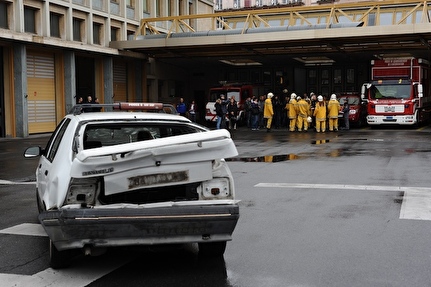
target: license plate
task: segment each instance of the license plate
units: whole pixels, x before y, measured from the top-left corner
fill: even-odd
[[[167,183],[188,181],[189,177],[189,171],[176,171],[178,172],[162,173],[152,174],[132,177],[128,178],[129,185],[129,189],[140,187],[155,185]]]
[[[391,120],[394,118],[391,116],[387,116],[386,119]]]

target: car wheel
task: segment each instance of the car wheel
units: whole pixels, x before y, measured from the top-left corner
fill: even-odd
[[[223,256],[224,253],[226,248],[226,241],[222,241],[220,242],[219,242],[198,243],[199,249],[199,254],[203,256],[214,257],[219,256]]]
[[[67,267],[70,265],[71,255],[72,254],[71,250],[69,250],[59,251],[55,246],[51,240],[50,241],[50,264],[51,268],[55,269],[59,269]]]

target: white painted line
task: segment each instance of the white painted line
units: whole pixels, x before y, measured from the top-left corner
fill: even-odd
[[[121,260],[116,259],[108,260],[101,260],[96,264],[91,260],[83,260],[79,265],[59,270],[54,270],[50,268],[44,270],[31,276],[26,275],[6,274],[0,274],[1,287],[26,287],[30,286],[35,287],[58,286],[67,287],[77,287],[86,286],[92,282],[111,272],[132,260],[132,258],[125,258]]]
[[[426,220],[431,220],[431,190],[426,191],[420,190],[415,190],[413,187],[404,193],[403,200],[400,213],[400,219]]]
[[[15,182],[7,180],[0,180],[0,185],[34,185],[37,183],[35,182]]]
[[[392,186],[379,186],[357,185],[324,184],[311,184],[289,183],[259,183],[255,185],[255,187],[274,188],[294,188],[317,189],[331,189],[360,190],[389,191],[404,191],[401,207],[399,219],[426,220],[431,220],[431,188],[423,187],[414,187]]]
[[[41,224],[24,223],[12,227],[1,230],[0,231],[1,234],[26,235],[29,236],[47,236],[47,235]]]
[[[401,187],[383,186],[354,185],[350,185],[328,184],[310,184],[288,183],[259,183],[254,186],[257,187],[265,187],[288,188],[305,188],[310,189],[308,188],[315,189],[339,189],[362,190],[377,190],[386,191],[401,190],[405,190]]]

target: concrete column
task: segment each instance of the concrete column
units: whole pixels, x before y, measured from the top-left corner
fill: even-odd
[[[103,61],[103,70],[104,76],[103,74],[104,84],[104,92],[103,90],[104,98],[104,103],[107,104],[113,103],[113,74],[113,58],[109,57],[105,57]]]
[[[75,57],[75,53],[71,51],[64,51],[64,77],[65,77],[64,81],[66,113],[68,113],[77,102],[76,95],[76,74]]]
[[[135,62],[135,82],[136,84],[135,89],[136,93],[135,95],[136,101],[141,102],[143,102],[143,83],[144,85],[143,78],[143,70],[145,67],[145,61],[140,60]]]
[[[14,82],[14,95],[15,111],[15,115],[16,137],[27,137],[29,133],[28,130],[28,104],[27,100],[28,96],[27,91],[27,69],[26,60],[27,56],[26,49],[25,45],[19,44],[14,44],[13,48]]]

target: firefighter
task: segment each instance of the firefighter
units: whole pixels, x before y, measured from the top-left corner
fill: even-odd
[[[294,93],[293,92],[290,96],[290,99],[288,103],[286,103],[286,105],[285,109],[287,110],[289,121],[289,129],[291,132],[295,131],[296,125],[297,114],[296,109],[297,102],[296,99],[297,95]]]
[[[326,116],[327,110],[325,102],[320,94],[317,98],[317,103],[316,103],[313,115],[315,118],[316,128],[316,132],[321,132],[319,131],[325,132],[326,128]]]
[[[338,116],[340,109],[340,105],[335,94],[332,94],[328,103],[328,108],[329,126],[329,130],[332,131],[338,131]]]
[[[271,92],[267,94],[267,98],[264,103],[264,118],[267,119],[266,128],[268,133],[271,129],[272,119],[274,114],[272,102],[273,92],[272,94]]]
[[[307,131],[308,129],[308,123],[307,119],[310,115],[310,104],[304,99],[298,96],[299,100],[296,105],[297,109],[297,125],[298,131],[303,131],[301,130]]]

